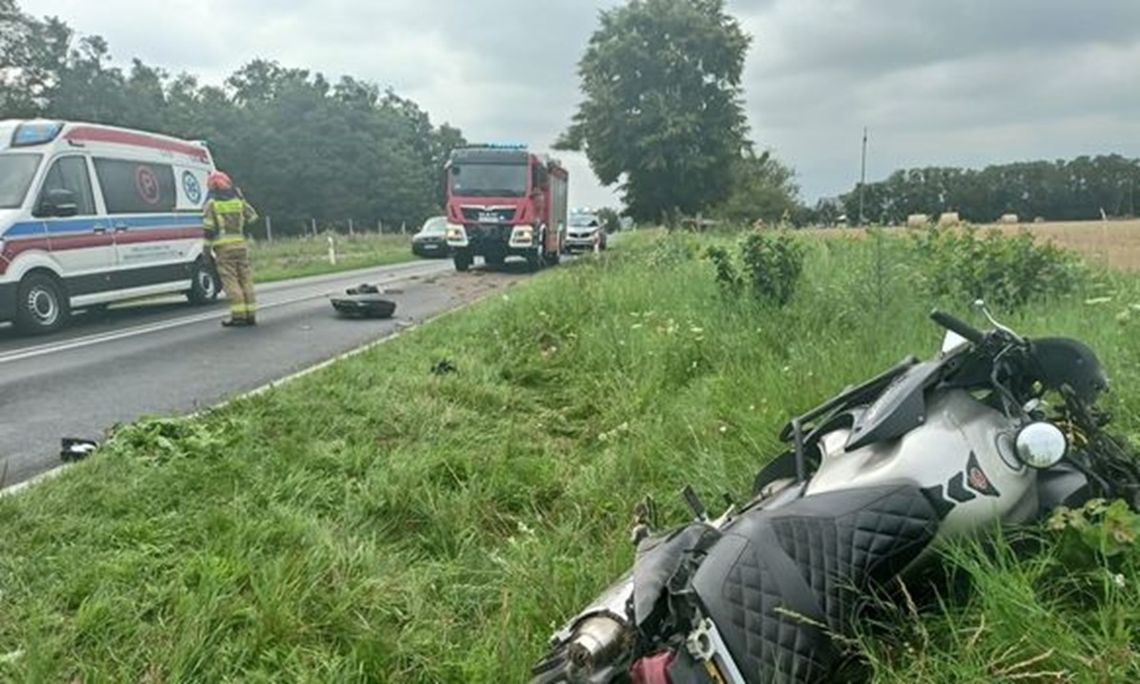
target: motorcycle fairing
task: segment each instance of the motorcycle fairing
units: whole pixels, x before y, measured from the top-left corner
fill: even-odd
[[[845,447],[848,451],[879,442],[897,438],[922,424],[926,414],[925,391],[945,365],[945,361],[930,361],[915,365],[900,376],[857,418]]]
[[[649,631],[647,623],[652,619],[660,617],[665,608],[660,600],[666,589],[686,564],[699,559],[721,536],[719,531],[705,523],[694,523],[662,536],[648,538],[639,545],[633,568],[633,613],[635,626],[644,632]]]
[[[830,673],[841,656],[826,633],[847,634],[864,598],[912,563],[935,538],[941,516],[928,494],[913,484],[895,484],[824,493],[795,501],[775,510],[751,510],[735,520],[711,549],[691,582],[702,611],[716,624],[740,670],[749,682],[817,682]]]

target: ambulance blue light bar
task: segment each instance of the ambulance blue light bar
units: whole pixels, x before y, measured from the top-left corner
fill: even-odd
[[[45,121],[24,122],[17,126],[13,134],[11,146],[16,147],[30,146],[43,144],[53,141],[60,133],[64,124],[60,122]]]

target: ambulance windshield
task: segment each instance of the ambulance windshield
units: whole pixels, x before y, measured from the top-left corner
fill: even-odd
[[[7,209],[18,208],[22,206],[29,187],[39,166],[42,155],[21,153],[0,154],[0,209]]]

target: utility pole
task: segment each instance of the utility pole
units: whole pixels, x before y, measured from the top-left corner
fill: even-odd
[[[859,203],[859,226],[865,225],[864,205],[866,162],[867,144],[868,140],[867,127],[865,126],[863,130],[862,147],[861,172],[860,182]]]

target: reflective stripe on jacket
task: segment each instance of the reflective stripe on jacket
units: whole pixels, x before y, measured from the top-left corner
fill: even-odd
[[[257,219],[258,215],[251,205],[238,196],[231,199],[211,199],[207,201],[203,211],[203,222],[207,235],[207,243],[214,247],[240,243],[244,242],[244,227]]]

